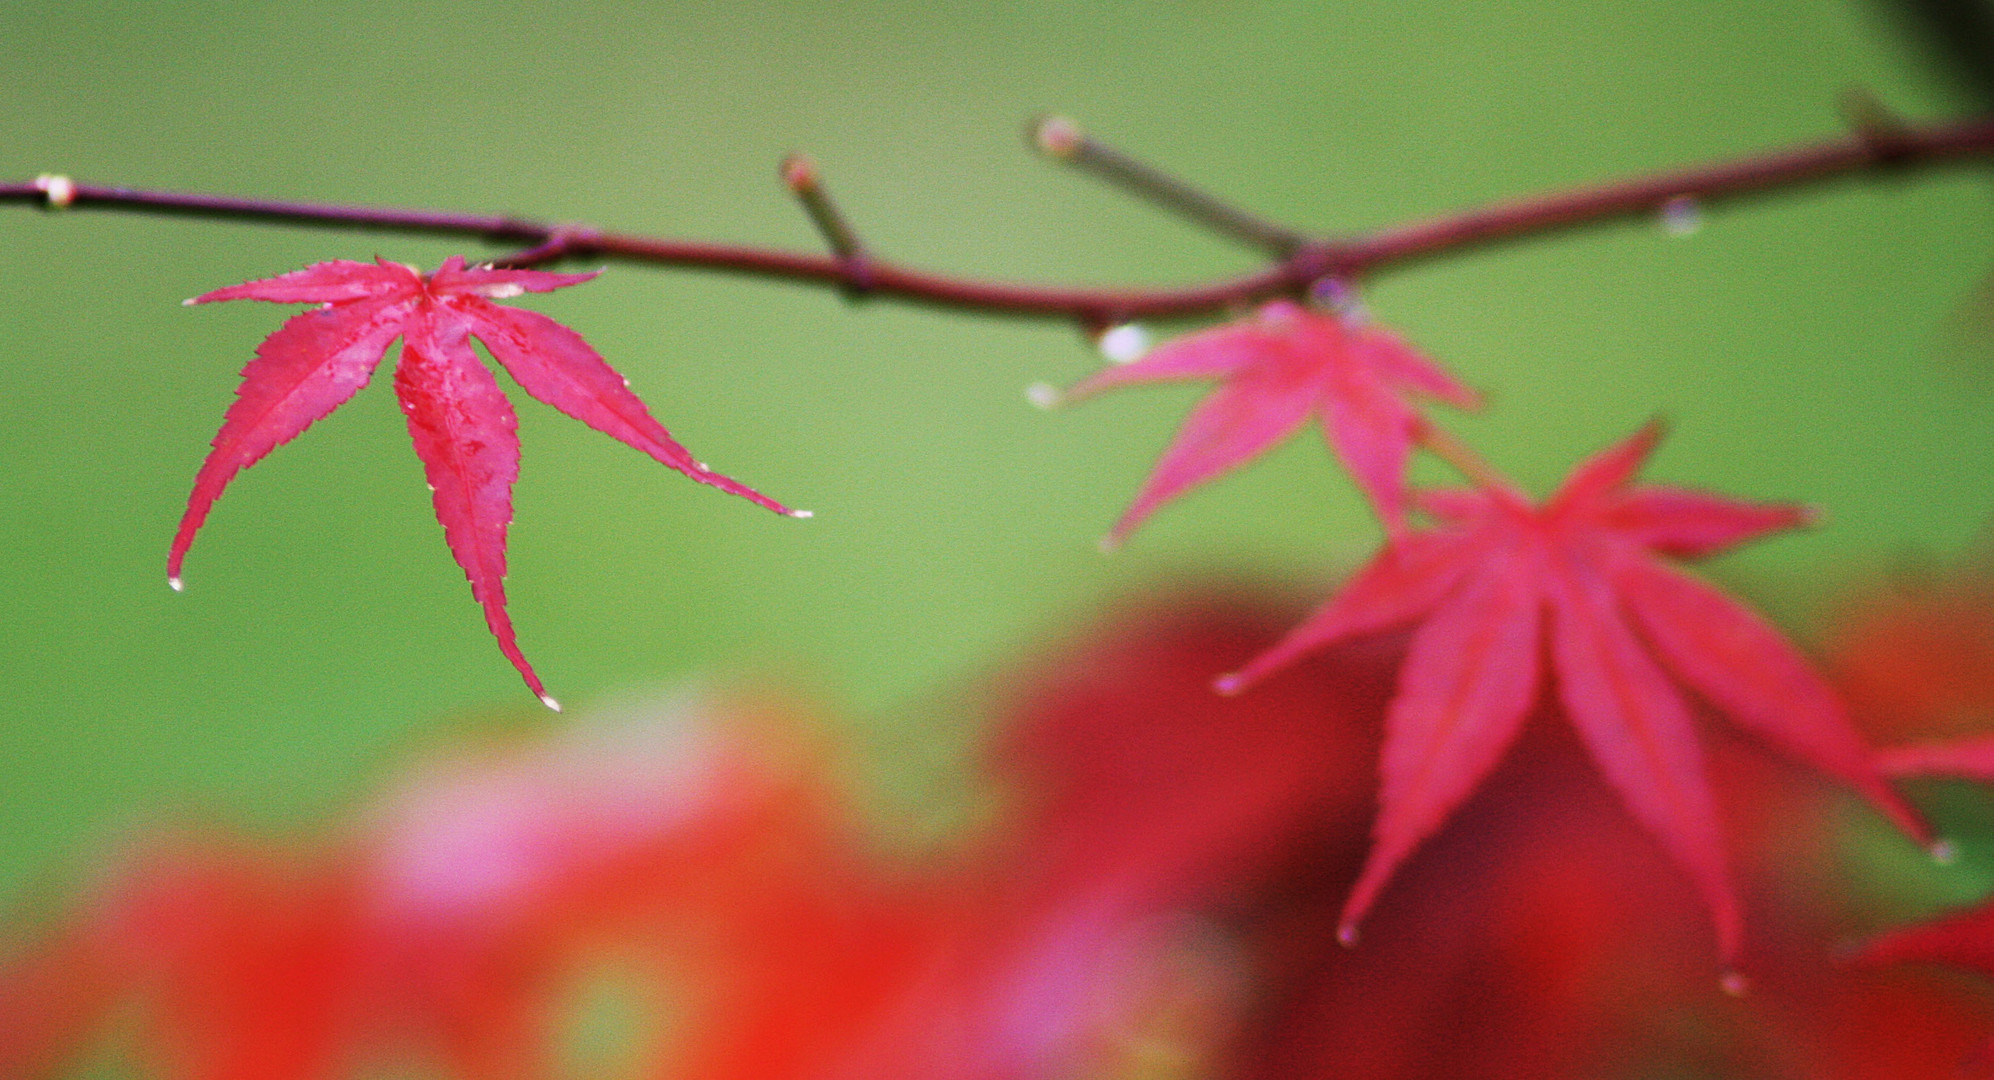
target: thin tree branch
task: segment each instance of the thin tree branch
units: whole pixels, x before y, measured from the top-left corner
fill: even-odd
[[[870,258],[853,228],[823,187],[814,163],[806,156],[796,154],[784,159],[779,172],[785,184],[797,198],[835,257],[845,269],[847,292],[853,297],[861,296],[871,289]]]
[[[1654,214],[1671,200],[1687,198],[1709,204],[1865,173],[1956,163],[1994,156],[1994,121],[1980,120],[1947,127],[1868,129],[1843,139],[1725,163],[1536,198],[1508,202],[1378,233],[1357,242],[1352,269],[1361,274],[1426,259],[1461,248],[1484,246],[1577,227]]]
[[[1845,138],[1710,166],[1506,202],[1349,238],[1309,240],[1259,273],[1203,284],[1163,288],[1067,288],[955,278],[869,258],[866,264],[868,294],[918,304],[1029,318],[1062,318],[1102,327],[1137,318],[1171,318],[1213,313],[1281,295],[1302,295],[1324,278],[1357,279],[1456,252],[1650,215],[1686,199],[1708,204],[1864,174],[1949,165],[1994,157],[1994,121],[1978,120],[1953,125],[1866,130]],[[527,248],[505,259],[510,265],[534,265],[572,256],[689,268],[844,288],[852,286],[848,259],[755,247],[628,235],[509,217],[399,210],[163,192],[75,183],[64,177],[49,176],[35,181],[0,185],[0,201],[72,210],[101,209],[160,215],[464,237]]]
[[[1277,258],[1286,257],[1308,243],[1310,238],[1233,206],[1156,169],[1083,132],[1072,120],[1062,116],[1047,116],[1036,122],[1027,133],[1033,146],[1047,156],[1083,170],[1175,212],[1222,235],[1260,249]]]

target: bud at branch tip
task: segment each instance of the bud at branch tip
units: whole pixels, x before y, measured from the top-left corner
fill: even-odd
[[[799,195],[817,188],[818,184],[815,162],[803,154],[792,154],[784,158],[780,166],[780,175],[786,186]]]
[[[1064,116],[1048,114],[1035,121],[1031,129],[1031,143],[1040,152],[1050,157],[1061,160],[1070,160],[1079,153],[1085,142],[1085,135],[1073,120]]]

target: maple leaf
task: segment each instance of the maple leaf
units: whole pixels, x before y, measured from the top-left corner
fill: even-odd
[[[1320,418],[1325,438],[1394,534],[1404,527],[1406,490],[1404,476],[1420,418],[1405,399],[1409,393],[1432,397],[1466,410],[1479,407],[1480,397],[1389,331],[1361,325],[1287,301],[1273,301],[1243,320],[1173,340],[1133,363],[1105,370],[1073,387],[1063,400],[1075,400],[1131,384],[1213,378],[1223,384],[1195,408],[1132,504],[1104,541],[1116,545],[1163,503],[1238,466],[1285,438],[1313,416]]]
[[[1883,964],[1907,961],[1935,961],[1973,970],[1994,978],[1994,904],[1983,903],[1941,917],[1933,921],[1889,932],[1870,941],[1857,954],[1857,958],[1867,964]]]
[[[168,559],[169,584],[179,591],[183,558],[216,499],[236,475],[337,408],[364,386],[396,337],[404,342],[395,388],[452,554],[462,567],[502,651],[546,705],[559,709],[519,649],[505,606],[506,538],[519,457],[515,415],[492,374],[478,361],[468,341],[475,336],[529,395],[693,478],[783,514],[807,517],[697,462],[652,416],[623,379],[573,331],[538,313],[491,304],[497,299],[584,283],[597,275],[465,266],[462,256],[451,256],[428,278],[401,263],[333,260],[282,275],[220,289],[186,301],[191,304],[240,299],[320,305],[290,319],[259,346],[200,470]]]
[[[1551,499],[1539,505],[1511,486],[1427,492],[1418,503],[1439,524],[1396,537],[1333,598],[1268,651],[1216,685],[1232,694],[1302,655],[1352,637],[1425,620],[1413,636],[1386,719],[1374,847],[1344,909],[1339,934],[1347,940],[1395,870],[1477,787],[1512,743],[1539,696],[1546,637],[1562,709],[1621,800],[1695,881],[1712,912],[1723,959],[1736,959],[1743,922],[1730,880],[1720,827],[1680,682],[1762,739],[1849,784],[1920,842],[1930,842],[1924,822],[1880,777],[1844,708],[1827,683],[1771,625],[1723,593],[1665,564],[1658,556],[1695,559],[1810,520],[1803,506],[1743,502],[1680,488],[1630,484],[1662,433],[1652,424],[1581,465]]]
[[[514,1080],[558,1075],[576,977],[610,959],[632,976],[629,988],[685,1017],[662,1038],[632,1037],[622,1075],[747,1080],[888,1076],[917,1080],[981,1080],[1078,1075],[1075,1064],[1125,1029],[1142,990],[1128,952],[1132,936],[1159,934],[1154,903],[1102,920],[1094,895],[1074,889],[1021,890],[1021,870],[1039,865],[1037,850],[963,849],[919,861],[885,855],[852,815],[807,720],[770,706],[678,703],[556,729],[550,737],[482,743],[430,757],[323,842],[292,846],[238,839],[233,831],[154,837],[92,875],[96,888],[38,943],[0,953],[0,1077],[52,1076],[81,1057],[117,1017],[139,1074],[224,1080],[325,1080],[422,1060],[436,1076]],[[1267,713],[1269,702],[1247,702],[1235,711]],[[1314,713],[1291,709],[1296,733]]]
[[[1889,748],[1878,755],[1879,768],[1886,774],[1896,776],[1950,776],[1985,782],[1994,781],[1994,735],[1982,735],[1964,739],[1927,742]]]
[[[1852,958],[1862,966],[1875,967],[1911,962],[1934,963],[1968,970],[1994,979],[1994,903],[1984,903],[1947,914],[1935,920],[1886,933],[1866,943]],[[1983,1080],[1994,1078],[1994,1039],[1985,1039],[1970,1057],[1956,1065],[1955,1075]]]

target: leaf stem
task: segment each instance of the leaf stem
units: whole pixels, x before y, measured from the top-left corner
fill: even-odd
[[[1429,419],[1422,417],[1416,421],[1413,437],[1414,443],[1445,462],[1477,487],[1493,492],[1508,492],[1514,490],[1514,485],[1466,443]]]

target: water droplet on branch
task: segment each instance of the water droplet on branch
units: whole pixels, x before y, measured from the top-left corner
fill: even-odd
[[[1146,329],[1137,323],[1125,323],[1111,328],[1101,335],[1098,346],[1104,358],[1113,363],[1126,364],[1137,360],[1149,350],[1150,338]]]
[[[1661,206],[1658,213],[1660,224],[1667,235],[1678,238],[1691,236],[1700,231],[1704,223],[1704,216],[1701,203],[1693,196],[1679,195],[1668,199]]]
[[[44,208],[52,210],[65,209],[72,205],[76,196],[76,186],[73,180],[65,175],[44,173],[35,179],[35,187],[44,194]]]
[[[1327,277],[1316,281],[1310,288],[1310,296],[1318,304],[1334,312],[1347,326],[1362,327],[1370,323],[1370,311],[1362,300],[1355,286],[1348,280],[1337,277]]]

